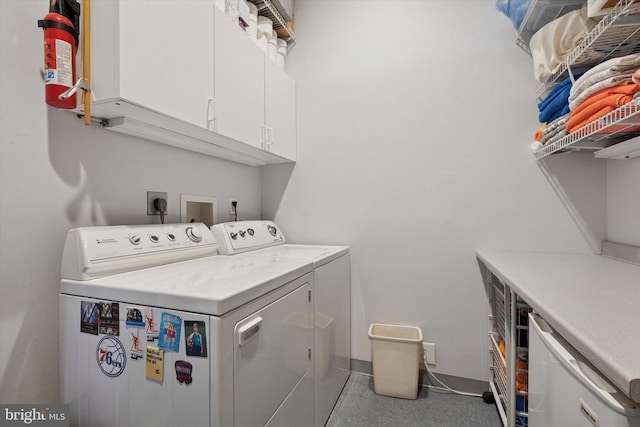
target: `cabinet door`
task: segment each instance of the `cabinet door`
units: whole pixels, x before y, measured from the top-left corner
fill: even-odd
[[[290,77],[269,58],[265,58],[265,102],[266,124],[271,129],[270,142],[267,149],[271,152],[293,161],[296,161],[296,136],[295,81]]]
[[[213,0],[184,0],[177,3],[161,2],[154,0],[138,0],[134,1],[119,1],[120,96],[149,108],[201,127],[207,127],[207,115],[208,99],[213,97],[213,82],[214,48],[213,43],[214,5]]]
[[[215,13],[215,131],[220,134],[250,145],[262,148],[261,137],[261,126],[264,122],[264,54],[248,38],[243,31],[222,12],[216,8]]]

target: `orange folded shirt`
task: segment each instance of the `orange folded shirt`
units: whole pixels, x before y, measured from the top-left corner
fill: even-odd
[[[574,110],[572,112],[566,126],[567,131],[572,132],[594,121],[621,106],[629,102],[633,99],[633,95],[640,90],[640,83],[635,83],[631,80],[627,80],[615,86],[598,91],[589,97]]]
[[[566,127],[569,132],[573,132],[583,126],[594,121],[621,106],[629,102],[634,98],[630,95],[618,94],[610,94],[593,102],[587,101],[580,106],[585,108],[577,109],[571,115],[567,123]]]

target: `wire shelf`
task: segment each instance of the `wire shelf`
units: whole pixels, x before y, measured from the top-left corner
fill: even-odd
[[[516,44],[529,55],[531,55],[529,43],[531,38],[540,28],[561,16],[573,10],[579,9],[584,3],[584,0],[533,0],[530,5],[517,33]]]
[[[575,72],[590,68],[606,60],[616,57],[624,56],[640,52],[640,5],[633,0],[620,0],[612,9],[568,55],[563,62],[560,69],[555,73],[543,84],[536,90],[536,96],[539,100],[560,80],[568,76],[569,72]]]
[[[640,99],[635,99],[602,117],[584,126],[564,137],[550,144],[546,145],[540,150],[534,153],[536,160],[539,160],[551,154],[563,151],[590,150],[597,150],[611,146],[640,134]]]
[[[270,0],[247,0],[257,6],[259,16],[260,15],[269,18],[273,23],[273,28],[276,32],[279,38],[287,41],[289,51],[295,44],[295,37],[294,32]]]
[[[526,388],[528,371],[526,363],[528,356],[528,314],[531,310],[529,306],[493,273],[488,272],[486,282],[490,306],[490,329],[489,333],[490,375],[489,383],[502,421],[505,426],[515,426],[526,425],[528,420],[527,403],[528,394]],[[501,352],[501,346],[505,353]]]

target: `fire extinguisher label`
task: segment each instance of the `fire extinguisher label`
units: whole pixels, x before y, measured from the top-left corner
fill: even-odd
[[[53,68],[47,68],[45,71],[45,84],[56,84],[70,87],[73,85],[72,66],[72,48],[71,44],[63,40],[55,39],[55,63],[47,63],[48,66],[53,65]],[[54,40],[49,40],[46,42],[50,43]]]

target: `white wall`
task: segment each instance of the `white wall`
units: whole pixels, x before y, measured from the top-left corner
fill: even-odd
[[[260,169],[235,164],[102,130],[96,125],[87,128],[72,114],[47,107],[44,102],[44,86],[40,76],[43,59],[43,33],[35,24],[47,13],[47,2],[39,0],[1,0],[0,5],[0,74],[1,78],[0,121],[0,403],[55,403],[58,399],[58,305],[59,275],[62,247],[67,230],[76,226],[157,223],[160,217],[146,215],[146,190],[168,192],[168,222],[179,221],[179,197],[181,193],[214,196],[218,198],[218,221],[229,221],[228,204],[230,196],[239,199],[239,214],[246,219],[259,218],[261,206]]]
[[[352,248],[353,341],[352,358],[371,360],[367,329],[372,321],[420,326],[426,340],[437,343],[436,371],[467,378],[486,379],[488,375],[485,296],[474,252],[481,248],[524,250],[592,252],[535,162],[529,146],[538,125],[531,59],[514,44],[515,32],[507,18],[494,9],[495,1],[327,1],[297,0],[295,10],[297,43],[288,60],[288,71],[296,77],[298,94],[298,161],[294,168],[279,165],[265,170],[262,216],[275,217],[290,241],[350,244]]]

